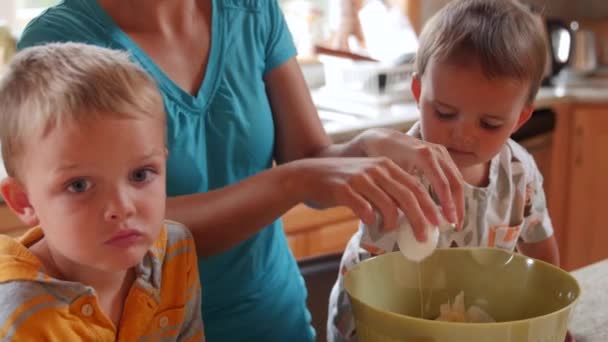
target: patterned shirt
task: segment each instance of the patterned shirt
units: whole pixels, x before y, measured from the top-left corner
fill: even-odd
[[[194,242],[188,230],[176,223],[167,221],[160,235],[136,269],[136,278],[124,303],[123,312],[118,332],[111,320],[102,312],[93,288],[80,283],[56,279],[45,273],[41,261],[27,249],[44,236],[40,227],[31,228],[21,239],[17,240],[0,235],[0,341],[44,341],[51,342],[84,341],[205,341],[200,310],[201,298]]]
[[[543,241],[553,235],[553,227],[547,211],[542,183],[543,179],[531,155],[522,147],[512,140],[508,140],[497,155],[490,162],[489,185],[482,188],[465,184],[465,218],[462,231],[449,231],[440,235],[438,247],[494,247],[513,251],[519,241],[530,243]],[[350,240],[343,254],[339,274],[330,296],[328,324],[328,341],[356,341],[355,329],[350,302],[343,286],[343,275],[356,264],[372,256],[392,251],[399,251],[396,231],[380,232],[378,222],[370,227],[361,223],[358,230]],[[420,127],[417,123],[407,134],[420,138]]]

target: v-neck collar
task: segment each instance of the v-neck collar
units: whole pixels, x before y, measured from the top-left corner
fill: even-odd
[[[131,54],[157,81],[164,94],[172,98],[179,103],[187,107],[196,111],[204,110],[209,104],[217,87],[223,65],[221,57],[224,46],[223,42],[224,28],[222,17],[222,7],[217,0],[212,0],[212,14],[210,50],[204,77],[195,96],[191,94],[176,84],[148,55],[145,51],[120,28],[103,8],[99,4],[97,0],[91,0],[90,2],[92,9],[97,15],[102,24],[108,29],[107,33],[111,41],[115,41],[121,47],[127,49]]]

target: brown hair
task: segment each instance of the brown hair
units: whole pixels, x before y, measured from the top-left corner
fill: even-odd
[[[522,81],[531,81],[528,102],[533,102],[541,83],[545,68],[547,52],[547,46],[541,21],[536,17],[523,5],[513,0],[453,0],[434,15],[425,26],[419,38],[420,44],[413,69],[422,76],[431,58],[441,62],[468,63],[479,63],[484,73],[488,78],[501,77],[512,77]]]
[[[32,136],[43,135],[52,129],[67,124],[82,124],[101,119],[109,115],[126,118],[135,118],[143,115],[161,119],[164,128],[165,118],[162,98],[155,83],[142,68],[132,62],[126,52],[78,43],[52,43],[25,49],[17,54],[5,70],[0,81],[0,141],[2,145],[2,155],[7,172],[11,176],[15,175],[15,160],[22,152],[26,141],[31,140]]]

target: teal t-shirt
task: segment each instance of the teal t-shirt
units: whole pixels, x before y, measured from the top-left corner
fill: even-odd
[[[169,151],[167,174],[167,190],[170,196],[204,192],[229,185],[271,167],[274,147],[274,123],[263,80],[264,74],[295,56],[296,50],[276,0],[213,0],[213,9],[210,52],[206,74],[196,97],[188,94],[171,81],[153,62],[112,20],[94,0],[66,0],[45,12],[26,28],[19,43],[19,48],[55,41],[75,41],[126,50],[155,78],[163,95],[167,117],[167,140]],[[279,219],[252,237],[224,253],[198,260],[203,294],[202,308],[207,340],[211,342],[238,341],[314,341],[314,331],[310,325],[310,315],[306,308],[306,289],[296,263],[288,247],[281,223]]]

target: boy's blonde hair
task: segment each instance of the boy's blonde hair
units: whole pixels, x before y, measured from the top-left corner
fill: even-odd
[[[25,49],[17,54],[5,70],[0,81],[0,141],[2,145],[2,155],[8,175],[15,176],[16,170],[16,161],[22,152],[26,142],[33,137],[47,134],[51,129],[71,124],[85,124],[95,120],[102,120],[108,115],[121,118],[135,118],[143,115],[160,119],[164,129],[165,118],[162,98],[155,83],[142,68],[131,61],[127,53],[91,45],[76,43],[52,43]]]
[[[488,78],[499,77],[511,77],[531,83],[527,102],[532,103],[539,89],[545,69],[547,50],[547,46],[541,21],[536,17],[523,5],[513,0],[453,0],[432,17],[425,26],[419,38],[420,44],[416,57],[414,69],[419,75],[423,75],[430,60],[467,65],[471,63],[479,63],[484,73]]]

